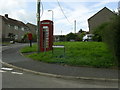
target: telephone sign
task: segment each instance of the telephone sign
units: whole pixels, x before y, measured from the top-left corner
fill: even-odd
[[[43,20],[42,22],[41,20],[40,29],[40,51],[42,52],[46,52],[47,51],[52,50],[53,40],[53,21],[47,20]]]

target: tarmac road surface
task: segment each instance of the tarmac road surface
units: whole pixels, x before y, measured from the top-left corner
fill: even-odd
[[[56,78],[44,76],[37,75],[26,72],[25,72],[18,70],[15,69],[9,70],[0,69],[0,75],[2,72],[2,88],[118,88],[117,82],[112,82],[108,81],[110,82],[105,81],[107,82],[99,81],[84,80],[76,79],[68,79]]]

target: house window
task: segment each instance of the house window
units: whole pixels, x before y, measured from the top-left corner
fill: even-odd
[[[15,27],[12,25],[10,25],[10,28],[13,29]]]
[[[21,36],[22,40],[24,36]]]
[[[14,29],[18,30],[18,26],[14,26]]]
[[[21,30],[21,28],[22,27],[18,26],[18,30]]]
[[[24,31],[24,28],[22,26],[21,30]]]
[[[26,32],[27,30],[28,32],[28,28],[24,28]]]
[[[9,29],[10,28],[10,24],[8,24]]]
[[[19,39],[18,38],[18,35],[15,35],[15,40]]]

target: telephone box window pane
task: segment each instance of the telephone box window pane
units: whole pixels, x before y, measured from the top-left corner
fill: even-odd
[[[44,26],[43,29],[43,41],[44,39],[43,44],[43,48],[48,48],[49,46],[49,41],[48,40],[49,36],[48,38],[49,33],[48,30],[48,26]]]
[[[43,26],[43,29],[48,29],[48,26]]]
[[[51,24],[48,22],[42,22],[42,24]]]

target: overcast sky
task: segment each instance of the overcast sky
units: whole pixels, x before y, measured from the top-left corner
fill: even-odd
[[[87,31],[89,30],[88,25],[87,19],[88,19],[93,15],[103,8],[106,7],[113,11],[117,11],[118,5],[118,1],[120,0],[58,0],[59,1],[62,8],[65,14],[65,16],[63,14],[57,2],[57,0],[45,0],[41,0],[43,5],[43,9],[41,9],[41,13],[43,13],[41,19],[42,20],[48,19],[51,20],[52,18],[52,12],[48,12],[48,10],[53,10],[54,14],[54,34],[57,35],[61,35],[67,34],[71,32],[74,32],[74,20],[76,20],[77,24],[76,32],[77,32],[81,29],[85,30],[83,31]],[[0,15],[8,14],[10,18],[16,19],[24,22],[25,23],[29,22],[33,24],[36,24],[36,14],[37,0],[0,0]],[[67,19],[65,18],[66,15]]]

